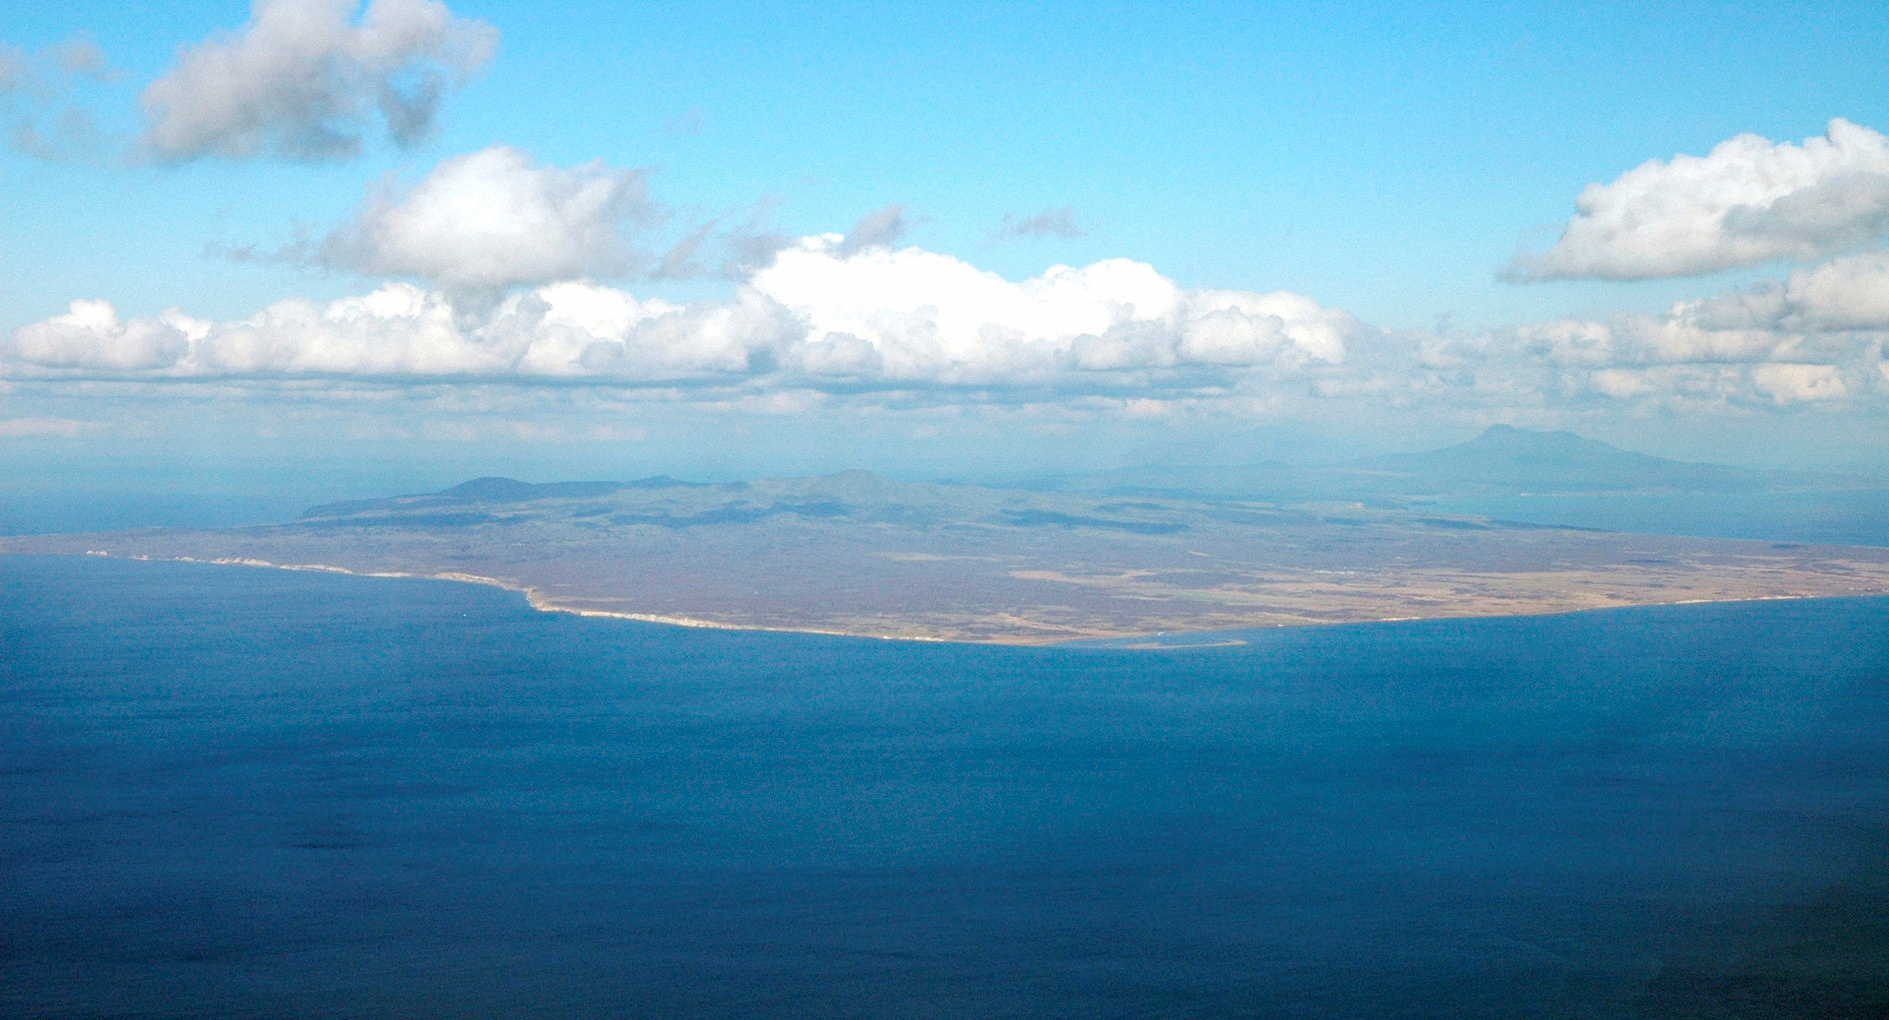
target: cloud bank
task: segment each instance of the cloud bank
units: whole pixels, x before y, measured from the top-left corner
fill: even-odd
[[[140,97],[146,118],[143,146],[160,161],[181,161],[212,154],[238,159],[268,156],[299,160],[335,159],[358,154],[377,114],[391,140],[405,146],[423,137],[431,127],[442,92],[459,87],[490,60],[497,46],[497,30],[479,21],[456,17],[440,0],[369,0],[358,24],[349,23],[358,0],[255,0],[250,21],[237,34],[217,36],[181,51],[175,69],[152,82]]]
[[[1511,327],[1467,338],[1433,339],[1424,344],[1424,364],[1442,379],[1455,372],[1466,385],[1519,404],[1615,400],[1653,401],[1678,410],[1733,403],[1789,405],[1889,401],[1889,253],[1874,252],[1835,260],[1746,290],[1676,304],[1663,315],[1624,315],[1605,320],[1568,319]]]
[[[1566,224],[1559,240],[1544,253],[1518,256],[1503,272],[1511,280],[1599,279],[1629,280],[1704,274],[1779,259],[1807,260],[1854,249],[1889,234],[1889,138],[1840,118],[1830,121],[1825,135],[1799,144],[1773,143],[1752,133],[1730,138],[1703,157],[1680,155],[1668,161],[1651,160],[1607,184],[1590,184],[1577,199],[1577,214]]]
[[[845,236],[829,234],[795,240],[725,299],[678,304],[583,280],[545,283],[495,300],[467,303],[448,291],[392,281],[365,295],[326,302],[287,299],[245,319],[213,323],[176,312],[126,319],[105,301],[75,301],[68,313],[23,326],[0,343],[0,377],[21,381],[210,381],[353,380],[385,385],[466,381],[534,387],[583,385],[659,389],[679,399],[818,393],[890,404],[1064,403],[1073,408],[1101,396],[1146,412],[1173,400],[1228,408],[1237,414],[1291,413],[1293,408],[1363,406],[1526,413],[1532,409],[1688,412],[1730,407],[1880,406],[1889,400],[1889,252],[1848,256],[1756,287],[1675,305],[1664,314],[1557,320],[1456,336],[1383,331],[1298,294],[1181,288],[1146,264],[1117,258],[1012,282],[947,254],[879,245],[849,251]]]
[[[1366,332],[1351,316],[1294,294],[1183,289],[1145,264],[1117,259],[1079,268],[1058,266],[1028,281],[1012,282],[945,254],[880,245],[849,252],[841,235],[820,235],[795,242],[726,299],[675,305],[592,283],[564,281],[514,293],[485,313],[457,306],[446,292],[391,282],[370,294],[323,303],[288,299],[238,322],[205,322],[177,312],[126,320],[103,301],[76,301],[68,313],[24,326],[0,344],[0,371],[14,378],[188,379],[325,375],[383,378],[472,378],[540,382],[736,384],[883,389],[1065,387],[1163,391],[1219,385],[1242,373],[1269,372],[1283,377],[1345,362],[1349,344]]]

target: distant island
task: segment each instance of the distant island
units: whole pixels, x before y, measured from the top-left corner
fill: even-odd
[[[1417,618],[1536,614],[1653,603],[1889,594],[1889,548],[1827,546],[1629,534],[1517,524],[1356,500],[1276,502],[1109,491],[1047,491],[891,481],[865,471],[823,476],[707,485],[658,476],[637,481],[537,483],[483,477],[441,492],[318,506],[290,524],[206,530],[168,529],[0,538],[0,552],[86,554],[472,581],[521,591],[540,609],[698,626],[787,630],[891,638],[1029,644],[1178,632]],[[1442,475],[1463,484],[1499,484],[1500,472],[1476,463],[1479,443],[1533,485],[1556,477],[1555,459],[1578,455],[1579,467],[1563,473],[1583,486],[1669,484],[1756,485],[1755,473],[1651,459],[1560,434],[1498,429],[1465,447],[1376,466],[1381,476]]]

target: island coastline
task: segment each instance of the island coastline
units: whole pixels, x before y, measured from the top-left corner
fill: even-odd
[[[563,604],[546,595],[540,587],[496,577],[456,571],[430,573],[355,569],[322,563],[277,563],[250,557],[163,557],[144,554],[115,554],[105,550],[85,550],[83,556],[142,562],[181,563],[343,575],[353,577],[440,581],[485,586],[521,595],[529,607],[538,612],[704,630],[791,634],[867,640],[1021,648],[1101,648],[1134,651],[1181,651],[1244,645],[1246,641],[1233,638],[1176,643],[1154,640],[1164,636],[1212,638],[1230,632],[1455,620],[1545,617],[1628,609],[1850,598],[1889,597],[1889,589],[1838,594],[1788,593],[1722,598],[1691,598],[1656,601],[1637,601],[1578,607],[1545,607],[1535,611],[1493,613],[1453,612],[1360,619],[1257,623],[1250,627],[1151,632],[1099,633],[1087,636],[1032,640],[1020,637],[972,639],[924,634],[896,634],[826,628],[765,625],[713,620],[697,616],[633,612]],[[0,554],[70,556],[75,554],[22,552],[0,548]]]

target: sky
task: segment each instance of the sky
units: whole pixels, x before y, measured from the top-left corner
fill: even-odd
[[[747,476],[867,467],[898,476],[984,478],[1162,462],[1310,461],[1459,442],[1492,423],[1572,430],[1646,452],[1699,460],[1889,473],[1889,21],[1875,4],[570,4],[415,0],[32,4],[0,3],[0,462],[20,493],[190,475],[206,486],[227,466],[331,496],[501,472],[524,477]]]

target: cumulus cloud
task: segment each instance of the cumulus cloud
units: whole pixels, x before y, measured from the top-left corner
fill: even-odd
[[[160,379],[326,375],[385,378],[454,377],[641,384],[678,382],[883,388],[1148,387],[1158,389],[1222,384],[1241,373],[1266,372],[1283,378],[1342,362],[1362,326],[1346,314],[1293,294],[1182,289],[1144,264],[1118,259],[1080,268],[1060,267],[1016,283],[944,254],[878,246],[847,254],[841,235],[821,235],[793,243],[728,299],[676,304],[589,282],[561,281],[514,293],[485,310],[456,306],[448,292],[389,282],[371,294],[330,302],[282,301],[247,319],[209,324],[176,313],[124,320],[104,301],[77,301],[69,313],[20,328],[0,348],[0,367],[15,378],[122,377]]]
[[[1889,337],[1889,253],[1876,252],[1842,258],[1740,291],[1675,304],[1663,314],[1560,320],[1510,327],[1475,336],[1425,339],[1422,364],[1436,379],[1452,379],[1466,389],[1505,393],[1513,398],[1576,402],[1589,399],[1640,400],[1676,406],[1739,404],[1797,405],[1889,396],[1884,367]]]
[[[1889,252],[1880,251],[1835,260],[1815,268],[1793,271],[1784,285],[1782,316],[1804,328],[1824,330],[1866,330],[1889,331]]]
[[[1839,258],[1820,265],[1794,270],[1783,279],[1762,282],[1750,288],[1676,306],[1676,310],[1705,328],[1719,332],[1744,334],[1759,333],[1810,337],[1889,332],[1889,252],[1876,251]]]
[[[482,22],[456,17],[440,0],[370,0],[358,23],[349,23],[358,0],[254,0],[250,22],[234,35],[219,35],[181,51],[175,69],[152,82],[140,97],[146,117],[145,146],[156,158],[178,162],[212,153],[238,159],[268,155],[301,160],[331,159],[356,155],[376,114],[396,144],[412,144],[430,130],[442,92],[460,87],[493,56],[498,32]]]
[[[241,320],[209,323],[175,312],[126,319],[105,301],[76,301],[68,313],[24,326],[0,343],[0,377],[16,380],[360,380],[383,386],[431,381],[636,387],[708,400],[768,401],[808,392],[902,404],[1048,402],[1144,414],[1181,405],[1254,409],[1389,406],[1457,412],[1800,407],[1889,401],[1889,254],[1848,256],[1753,288],[1674,305],[1662,314],[1555,320],[1457,336],[1386,332],[1299,294],[1183,288],[1144,263],[1118,258],[1012,281],[944,253],[880,245],[849,252],[842,234],[798,238],[725,298],[682,303],[643,298],[600,283],[564,280],[473,303],[450,291],[394,281],[364,295],[323,302],[288,299]]]
[[[1730,138],[1703,157],[1679,155],[1668,161],[1651,160],[1607,184],[1590,184],[1577,199],[1577,214],[1567,222],[1558,241],[1544,253],[1519,255],[1503,272],[1511,280],[1540,280],[1590,278],[1625,280],[1702,274],[1779,259],[1807,260],[1852,249],[1889,234],[1889,138],[1840,118],[1830,121],[1825,135],[1797,143],[1773,143],[1752,133]]]
[[[1086,232],[1078,224],[1073,206],[1064,206],[1046,210],[1027,217],[1006,213],[997,232],[998,239],[1051,238],[1074,239],[1086,236]]]
[[[748,287],[793,312],[815,341],[861,339],[870,343],[885,378],[968,384],[1044,381],[1071,373],[1158,372],[1184,367],[1280,365],[1344,359],[1346,338],[1361,327],[1349,316],[1294,295],[1182,289],[1146,264],[1118,258],[1079,268],[1057,266],[1032,279],[1014,283],[948,255],[912,248],[876,247],[848,254],[845,239],[827,235],[804,240],[778,254],[770,267],[754,275]]]
[[[271,251],[248,246],[217,250],[239,261],[289,261],[369,275],[415,277],[465,297],[493,301],[510,287],[582,278],[675,280],[712,277],[744,281],[796,240],[769,227],[770,201],[698,221],[649,197],[645,170],[612,167],[598,160],[567,169],[539,164],[514,148],[498,146],[444,160],[418,182],[407,186],[390,177],[369,193],[350,218],[324,237]],[[864,216],[848,250],[886,244],[905,229],[898,206]]]
[[[598,161],[570,168],[538,165],[517,149],[498,146],[443,161],[412,189],[385,188],[362,204],[350,222],[331,233],[319,246],[316,259],[326,266],[370,274],[417,277],[450,289],[495,289],[578,278],[624,276],[646,268],[652,257],[632,244],[633,230],[662,216],[647,194],[642,170],[612,168]]]
[[[190,351],[192,334],[203,335],[197,324],[172,311],[155,318],[121,321],[112,305],[100,300],[73,300],[67,313],[26,325],[15,331],[3,350],[8,359],[44,368],[116,373],[130,373],[170,368]]]

